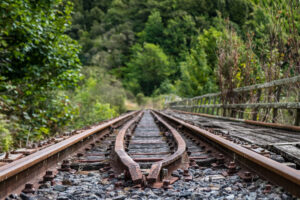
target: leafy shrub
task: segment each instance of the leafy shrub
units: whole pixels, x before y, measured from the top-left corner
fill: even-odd
[[[68,100],[60,91],[73,88],[79,80],[80,61],[78,57],[79,47],[76,41],[71,39],[65,32],[68,28],[70,24],[72,6],[70,2],[58,0],[48,1],[14,0],[3,0],[0,4],[0,11],[1,15],[0,24],[0,50],[1,54],[0,63],[0,113],[4,114],[6,119],[18,124],[18,128],[9,127],[12,136],[5,136],[5,144],[11,144],[9,137],[13,137],[14,143],[21,146],[30,141],[35,141],[54,134],[62,129],[72,118],[72,107],[70,107]]]
[[[125,111],[125,93],[120,82],[113,77],[108,74],[104,69],[97,67],[86,67],[81,71],[84,75],[82,82],[75,92],[69,92],[71,97],[72,104],[76,109],[78,113],[73,121],[71,126],[74,128],[78,128],[92,124],[103,120],[112,118]]]
[[[3,115],[0,115],[0,152],[8,152],[10,149],[13,142],[13,139],[11,135],[10,131],[8,127],[9,124],[8,121],[3,119]]]
[[[136,96],[136,100],[139,106],[140,105],[144,105],[146,101],[145,98],[144,94],[142,93],[138,93]]]

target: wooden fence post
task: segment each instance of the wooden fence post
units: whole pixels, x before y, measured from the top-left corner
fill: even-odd
[[[208,97],[208,101],[207,102],[208,104],[206,105],[210,105],[211,99],[211,97]],[[206,114],[209,114],[209,109],[211,108],[207,107],[206,110]]]
[[[281,88],[282,87],[278,86],[276,91],[275,94],[275,102],[280,102],[280,98]],[[275,123],[277,119],[278,111],[278,109],[277,108],[273,108],[273,115],[272,122]]]
[[[260,110],[258,108],[254,108],[253,111],[253,113],[252,120],[256,121],[257,119],[258,110]],[[258,89],[256,98],[255,102],[257,102],[258,103],[260,99],[261,93],[262,93],[261,89]]]
[[[296,109],[296,113],[295,126],[300,126],[300,109]],[[300,102],[300,91],[298,94],[298,102]]]
[[[216,95],[213,99],[213,105],[215,106],[216,102]],[[214,115],[215,107],[213,107],[212,106],[211,113],[213,115]]]
[[[219,115],[220,107],[217,107],[217,111],[216,115]],[[220,100],[221,102],[220,97],[221,96],[216,97],[219,98],[218,103],[219,104],[220,104]]]
[[[197,106],[200,106],[202,103],[202,99],[203,98],[199,99],[198,100]],[[195,112],[200,113],[200,107],[197,107],[197,111]]]
[[[206,103],[206,98],[204,96],[202,104],[203,105],[207,104]],[[206,108],[202,107],[201,109],[201,113],[204,113],[204,109]]]
[[[198,100],[196,99],[194,99],[193,102],[193,112],[196,112],[197,108],[197,106],[196,108],[197,104]]]

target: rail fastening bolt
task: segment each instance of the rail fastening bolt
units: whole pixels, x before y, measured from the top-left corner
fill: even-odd
[[[189,156],[193,153],[191,151],[187,151],[187,155]]]
[[[196,159],[190,159],[190,165],[193,166],[193,167],[198,166],[195,160]]]
[[[53,181],[54,178],[53,171],[46,171],[46,173],[43,177],[43,180],[44,182],[49,181]]]
[[[263,192],[266,193],[270,193],[272,188],[273,187],[269,184],[268,184],[264,186],[266,187],[265,188]]]
[[[189,175],[189,170],[188,169],[184,169],[183,176],[189,176],[190,174]]]
[[[219,154],[217,158],[217,164],[220,165],[224,164],[224,155],[223,154]]]
[[[61,167],[59,170],[60,171],[70,171],[71,170],[70,165],[70,161],[68,160],[63,160]]]
[[[244,179],[246,182],[250,182],[252,179],[251,172],[247,171],[245,172],[244,173]]]
[[[82,157],[84,154],[82,152],[78,152],[80,153],[77,153],[77,157]]]
[[[229,163],[228,170],[228,174],[232,174],[236,172],[236,165],[234,161],[232,161]]]
[[[35,192],[35,190],[32,183],[26,183],[25,186],[25,188],[21,191],[26,194],[31,194],[29,193],[34,194]]]
[[[162,171],[162,179],[163,179],[168,176],[168,169],[167,168],[163,168]]]
[[[123,184],[123,182],[122,181],[119,181],[115,182],[114,186],[115,184],[115,188],[121,187]]]
[[[170,184],[170,180],[165,180],[164,178],[163,183],[163,187],[164,189],[168,189]]]

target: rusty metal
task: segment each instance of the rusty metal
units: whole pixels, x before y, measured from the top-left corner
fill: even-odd
[[[186,149],[186,144],[182,137],[180,135],[177,130],[170,125],[164,120],[155,113],[153,111],[152,113],[156,119],[166,127],[172,134],[175,141],[177,145],[177,149],[175,153],[164,159],[158,163],[155,163],[151,168],[148,176],[147,177],[148,180],[152,181],[156,181],[158,180],[161,169],[163,167],[170,165],[176,161],[182,159],[185,153]]]
[[[8,164],[0,167],[0,199],[17,190],[21,190],[25,183],[30,181],[33,177],[37,177],[43,174],[47,171],[49,167],[56,165],[57,163],[65,158],[70,154],[78,150],[91,142],[94,136],[98,136],[105,132],[109,127],[110,125],[122,123],[129,118],[137,114],[138,110],[121,116],[99,125],[93,127],[93,128],[83,131],[76,135],[72,136],[67,139],[60,142],[52,145],[32,154]]]
[[[187,181],[191,181],[192,180],[192,176],[190,174],[188,169],[184,169],[183,176],[184,176],[184,180]]]
[[[163,188],[166,189],[170,189],[171,188],[170,184],[170,180],[163,180]]]
[[[25,187],[22,191],[23,193],[28,194],[34,194],[35,192],[35,190],[32,183],[29,183],[25,184]]]
[[[198,115],[199,116],[211,118],[218,119],[223,119],[240,122],[243,122],[247,124],[261,126],[269,127],[274,128],[286,130],[293,131],[300,131],[300,126],[286,125],[285,124],[273,123],[264,122],[251,120],[242,119],[238,119],[229,117],[222,117],[214,115],[209,114],[197,113],[189,112],[185,111],[175,110],[172,109],[172,111],[179,113],[194,115]]]
[[[231,175],[235,173],[236,171],[236,165],[234,161],[231,161],[228,166],[227,169],[228,167],[228,171],[227,171],[229,175]]]
[[[245,172],[244,172],[243,176],[240,177],[246,182],[250,182],[252,179],[252,177],[251,172],[247,171]]]
[[[265,185],[265,188],[263,192],[266,193],[270,193],[272,189],[272,186],[270,184],[266,184],[268,185]]]
[[[63,162],[60,169],[57,170],[62,171],[69,172],[71,170],[70,165],[70,161],[68,160],[63,160]]]
[[[78,152],[80,153],[77,153],[77,157],[82,157],[84,154],[82,152]]]
[[[219,154],[219,156],[217,158],[217,164],[219,165],[223,165],[224,163],[224,159],[225,159],[223,154]]]
[[[300,126],[295,126],[282,124],[276,123],[270,123],[257,121],[249,120],[244,120],[244,122],[248,124],[260,126],[264,126],[268,127],[281,129],[295,131],[300,131]]]
[[[190,159],[190,166],[194,167],[198,166],[195,160],[196,159]]]
[[[177,149],[174,153],[167,157],[163,159],[159,158],[137,158],[133,159],[126,153],[129,149],[124,146],[124,140],[129,138],[131,136],[125,136],[128,129],[138,122],[142,118],[143,112],[123,126],[116,138],[115,152],[116,152],[118,158],[122,163],[128,170],[130,174],[132,181],[136,183],[142,183],[143,177],[140,167],[137,161],[141,162],[155,162],[151,166],[147,179],[148,183],[153,183],[159,180],[162,168],[162,167],[171,165],[175,162],[181,159],[185,152],[186,146],[185,142],[180,135],[176,130],[157,115],[153,111],[152,114],[154,116],[157,123],[159,122],[165,126],[169,130],[173,137],[177,145]],[[154,143],[157,141],[151,141],[151,140],[147,142],[145,141],[137,141],[136,143],[140,144],[147,143]]]
[[[43,182],[52,181],[53,181],[53,180],[55,177],[53,173],[53,171],[46,171],[46,173],[43,177]]]
[[[281,186],[291,193],[299,197],[300,197],[300,172],[292,168],[285,166],[285,165],[270,159],[252,151],[234,143],[214,134],[176,118],[163,113],[159,111],[159,115],[160,115],[175,123],[176,126],[181,125],[184,127],[213,145],[225,154],[230,156],[235,159],[235,161],[252,171],[254,171],[260,176],[265,178],[273,183]]]
[[[146,157],[144,158],[134,158],[133,160],[136,162],[156,162],[161,161],[164,159],[162,158],[150,158]]]
[[[135,117],[124,125],[119,132],[116,138],[115,145],[115,152],[118,158],[126,168],[128,171],[130,175],[133,182],[136,183],[141,183],[142,181],[142,172],[141,172],[139,164],[136,163],[126,152],[126,150],[124,144],[124,140],[127,130],[137,121],[141,118],[143,113],[141,112]]]
[[[159,153],[155,152],[157,153],[131,153],[128,155],[159,155],[157,154],[161,155],[165,155],[171,153],[169,152],[157,152]]]

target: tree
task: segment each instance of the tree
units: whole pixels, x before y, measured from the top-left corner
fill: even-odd
[[[50,133],[54,133],[66,124],[71,118],[71,111],[66,98],[62,95],[58,93],[59,90],[72,88],[79,79],[80,62],[78,57],[79,47],[76,42],[68,36],[64,34],[70,24],[70,15],[72,8],[71,3],[60,0],[48,1],[14,0],[3,0],[0,4],[1,13],[0,22],[0,50],[1,54],[0,63],[0,97],[1,113],[5,114],[7,118],[13,117],[18,119],[23,128],[20,132],[16,133],[15,138],[22,140],[27,134],[36,139],[42,136]]]
[[[197,36],[197,32],[196,25],[192,16],[187,14],[183,14],[182,16],[179,16],[169,20],[168,23],[167,27],[164,32],[166,39],[163,46],[165,50],[169,54],[173,56],[178,60],[180,60],[180,56],[186,51],[191,48],[192,44],[193,37]]]
[[[72,127],[78,128],[93,124],[103,120],[112,118],[125,111],[124,105],[125,93],[122,88],[120,82],[113,77],[109,75],[102,69],[98,67],[86,67],[82,71],[84,75],[84,80],[76,90],[76,92],[70,92],[70,96],[72,101],[72,105],[77,109],[78,113],[74,118],[72,123]]]
[[[138,35],[140,38],[141,43],[148,42],[146,43],[151,43],[155,44],[162,45],[164,39],[163,35],[164,25],[163,25],[161,16],[159,11],[155,11],[151,13],[152,14],[148,17],[148,21],[146,22],[144,30]]]
[[[245,23],[249,16],[250,10],[251,12],[252,6],[250,2],[246,0],[227,0],[226,7],[227,12],[230,19],[231,20],[241,26]]]
[[[203,48],[199,45],[194,48],[191,51],[186,57],[186,60],[182,62],[180,66],[181,72],[181,80],[176,83],[179,84],[179,91],[182,96],[190,97],[197,96],[207,93],[216,91],[217,87],[213,69],[207,64],[207,56]]]
[[[134,46],[133,51],[133,56],[127,64],[127,69],[124,70],[126,74],[125,77],[126,79],[125,84],[130,90],[136,94],[142,92],[147,96],[151,95],[154,90],[159,87],[161,83],[171,75],[174,71],[170,65],[168,57],[159,46],[154,44],[148,43],[144,43],[143,47],[139,45]]]
[[[8,153],[11,147],[11,144],[13,143],[12,139],[13,140],[8,126],[13,124],[8,121],[9,120],[4,120],[3,117],[4,116],[0,114],[0,152],[6,152],[6,156],[8,156]]]

